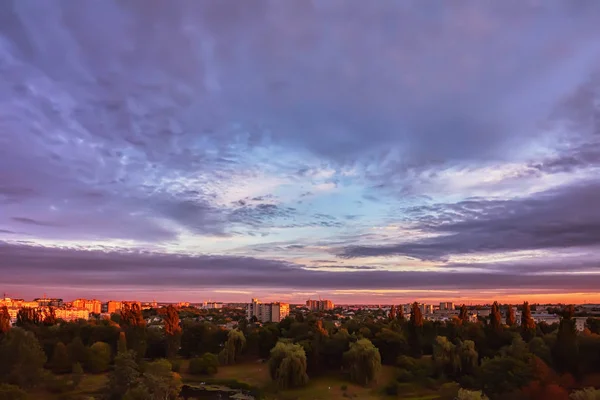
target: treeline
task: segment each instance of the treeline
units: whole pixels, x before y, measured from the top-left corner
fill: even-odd
[[[46,384],[52,391],[60,391],[62,387],[76,387],[83,373],[110,373],[109,385],[104,391],[110,400],[123,398],[176,399],[181,380],[178,374],[182,358],[190,360],[188,373],[214,375],[220,366],[259,359],[268,360],[268,366],[275,388],[282,389],[303,386],[311,379],[328,373],[343,373],[349,381],[364,385],[373,385],[383,364],[395,367],[396,373],[392,382],[375,382],[389,396],[398,396],[414,386],[426,387],[440,393],[440,398],[454,399],[463,396],[486,396],[492,399],[569,399],[577,389],[600,384],[594,377],[600,376],[600,337],[595,320],[589,320],[587,329],[582,333],[577,332],[572,307],[563,310],[560,324],[534,323],[528,304],[523,304],[521,322],[517,325],[512,308],[505,309],[494,302],[489,318],[471,323],[466,307],[461,308],[458,316],[447,322],[426,321],[415,302],[409,315],[404,315],[396,307],[384,318],[368,316],[334,322],[332,313],[295,314],[278,323],[258,324],[241,318],[236,329],[227,330],[212,323],[189,318],[180,321],[180,310],[170,307],[156,311],[162,320],[161,325],[148,327],[139,306],[126,307],[110,320],[96,320],[67,323],[34,316],[27,310],[17,320],[17,327],[10,329],[7,310],[0,309],[0,382],[12,385],[14,392]]]

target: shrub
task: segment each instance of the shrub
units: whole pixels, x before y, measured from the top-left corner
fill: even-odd
[[[414,377],[412,373],[409,371],[405,369],[400,369],[397,373],[397,378],[396,378],[398,382],[410,382],[414,381]]]
[[[439,392],[440,396],[440,400],[454,400],[458,395],[459,389],[460,391],[460,386],[458,383],[454,382],[447,382],[449,383],[445,383],[440,387]]]
[[[87,366],[88,370],[93,373],[99,373],[103,372],[107,370],[109,366],[111,358],[111,349],[109,344],[102,342],[96,342],[88,349]]]
[[[341,385],[341,387],[340,387],[342,391],[346,391],[347,389],[347,385],[343,384],[345,385]]]
[[[196,375],[214,375],[218,370],[218,357],[211,353],[205,353],[202,357],[191,359],[189,367],[189,373]]]
[[[181,369],[181,361],[176,359],[172,359],[174,360],[170,360],[172,367],[172,371],[175,372],[179,373]]]
[[[0,383],[0,400],[27,400],[27,393],[22,390],[18,386],[14,385]]]
[[[384,387],[384,393],[389,396],[397,396],[399,392],[399,386],[398,382],[394,381],[393,381]]]

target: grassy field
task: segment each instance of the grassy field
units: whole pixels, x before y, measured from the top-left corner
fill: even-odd
[[[382,388],[393,379],[395,368],[384,365],[376,383],[367,387],[360,386],[349,382],[339,374],[330,374],[316,378],[310,380],[307,386],[299,389],[279,391],[274,388],[269,376],[267,364],[259,363],[247,363],[220,367],[214,378],[219,379],[232,379],[264,389],[266,400],[314,400],[323,399],[340,400],[345,399],[368,400],[374,400],[391,399],[382,393]],[[407,387],[404,394],[396,398],[415,400],[432,400],[438,397],[435,393],[422,388],[415,388]]]

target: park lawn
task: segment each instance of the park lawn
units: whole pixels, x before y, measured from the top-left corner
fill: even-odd
[[[77,389],[66,392],[75,395],[87,395],[91,396],[100,392],[107,382],[108,378],[108,374],[85,374]],[[60,394],[51,393],[44,389],[35,389],[28,394],[30,394],[30,398],[38,400],[55,400],[61,398]],[[69,377],[66,374],[64,378]]]
[[[217,373],[211,378],[220,379],[232,379],[252,385],[252,386],[261,388],[266,386],[270,383],[270,379],[268,365],[267,363],[257,362],[247,363],[224,366],[220,366]]]

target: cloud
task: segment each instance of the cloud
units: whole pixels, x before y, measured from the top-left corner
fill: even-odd
[[[538,249],[566,249],[574,247],[591,246],[600,247],[600,215],[596,210],[594,204],[600,204],[600,186],[595,180],[535,194],[528,197],[509,200],[496,200],[474,199],[451,204],[438,204],[431,206],[418,206],[406,211],[418,222],[419,228],[434,235],[416,240],[381,246],[354,246],[345,248],[340,255],[347,258],[372,256],[401,255],[427,260],[443,260],[454,254],[464,254],[480,252],[496,252]]]
[[[247,257],[201,256],[188,256],[150,252],[118,251],[95,251],[72,249],[45,248],[37,246],[15,245],[0,242],[0,265],[7,278],[4,283],[8,285],[26,284],[59,284],[64,282],[64,274],[69,274],[69,284],[74,287],[102,287],[106,289],[118,287],[154,288],[165,287],[184,289],[191,288],[233,288],[238,287],[316,289],[358,289],[364,290],[387,289],[495,289],[521,287],[526,288],[562,289],[567,287],[572,291],[594,291],[596,276],[583,273],[576,275],[520,275],[509,273],[466,273],[435,271],[390,271],[357,269],[351,272],[339,272],[308,270],[297,264]]]

